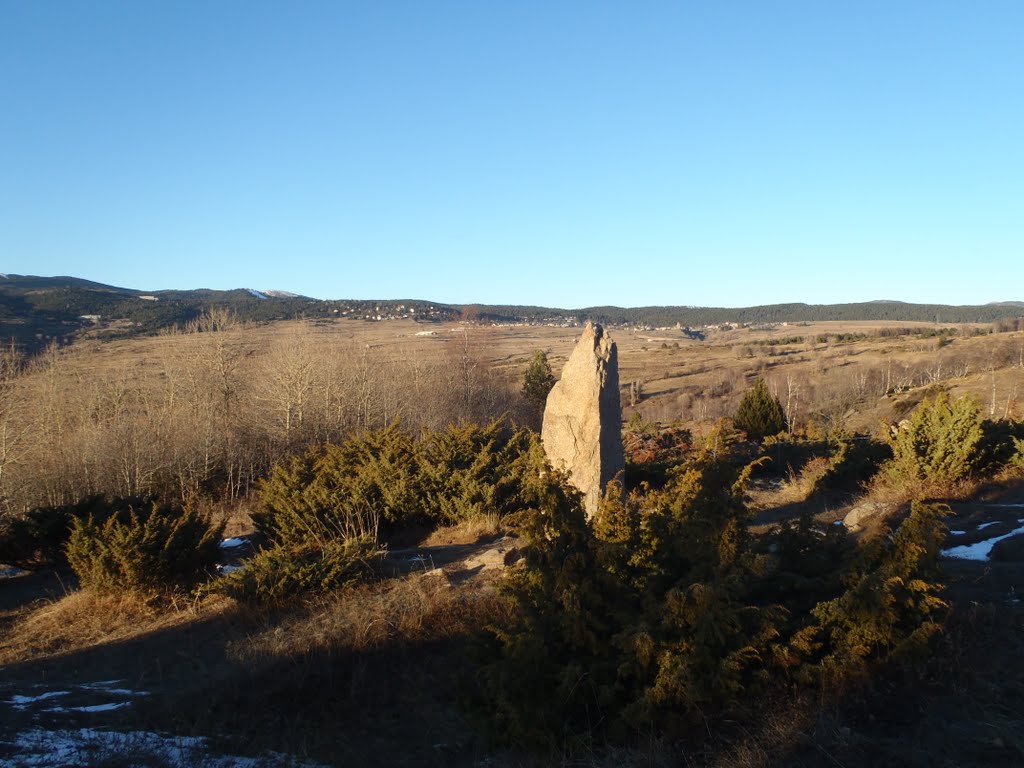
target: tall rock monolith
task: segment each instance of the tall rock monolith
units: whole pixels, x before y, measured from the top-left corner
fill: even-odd
[[[541,437],[546,454],[553,468],[568,470],[571,483],[583,493],[588,517],[594,517],[606,486],[625,466],[621,435],[621,413],[616,345],[600,325],[588,323],[563,369],[559,380],[548,395],[544,413]]]

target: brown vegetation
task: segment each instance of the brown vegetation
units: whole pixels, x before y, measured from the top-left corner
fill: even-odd
[[[969,499],[1019,479],[1023,458],[1018,387],[1024,383],[1024,333],[1015,326],[999,334],[823,325],[713,331],[700,343],[677,331],[612,331],[619,346],[633,494],[590,527],[524,432],[502,449],[493,419],[528,425],[537,413],[520,395],[524,369],[539,348],[558,372],[573,344],[574,329],[437,325],[435,336],[419,337],[414,323],[295,322],[246,328],[223,314],[206,316],[179,333],[109,343],[87,342],[25,362],[9,349],[0,366],[0,504],[7,519],[91,498],[155,495],[220,521],[231,515],[231,533],[252,529],[247,510],[271,545],[312,518],[345,523],[317,528],[340,533],[263,549],[264,567],[246,569],[195,590],[148,597],[83,590],[38,601],[39,589],[2,604],[1,686],[86,675],[131,677],[153,694],[122,718],[126,725],[232,737],[251,747],[354,764],[492,764],[694,765],[855,764],[858,759],[926,765],[937,754],[919,732],[905,751],[881,723],[856,719],[865,711],[886,711],[893,690],[921,728],[949,712],[967,728],[997,724],[1000,757],[1024,756],[1009,735],[1020,722],[1019,695],[996,679],[989,656],[1015,660],[1024,642],[1017,605],[998,615],[971,613],[957,591],[992,585],[984,599],[994,604],[1020,581],[1019,539],[1007,539],[989,571],[958,566],[955,589],[943,591],[936,564],[944,506],[903,501]],[[394,521],[387,535],[423,536],[423,519],[459,524],[432,532],[427,544],[476,541],[512,525],[524,537],[523,559],[503,588],[464,561],[460,574],[384,568],[381,521]],[[728,418],[758,379],[784,409],[788,433],[754,445],[730,430]],[[898,511],[857,538],[829,524],[864,493]],[[358,505],[397,483],[385,445],[392,437],[412,466],[407,494],[367,515]],[[279,599],[251,601],[223,585],[242,584],[247,571],[266,592],[266,574],[284,573]],[[480,735],[488,730],[514,742],[547,744],[541,758],[500,753]],[[944,676],[984,700],[976,712],[959,709]],[[102,533],[99,523],[71,522],[73,529]],[[346,567],[355,560],[375,562],[354,575]],[[959,519],[974,519],[977,509],[955,508]],[[915,682],[930,687],[917,701]]]

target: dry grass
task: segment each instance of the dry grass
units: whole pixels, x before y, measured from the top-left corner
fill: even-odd
[[[441,546],[463,544],[471,544],[498,537],[507,530],[500,515],[496,513],[484,513],[456,525],[440,527],[432,531],[422,542],[419,546],[426,547]]]
[[[508,607],[490,583],[478,579],[453,587],[443,575],[416,573],[397,580],[367,585],[334,594],[308,605],[307,609],[290,616],[265,618],[263,629],[244,639],[234,642],[229,650],[230,656],[246,663],[265,662],[272,659],[343,652],[368,652],[394,645],[417,645],[469,635],[484,626],[504,621]]]
[[[107,597],[82,589],[28,611],[11,625],[0,642],[0,665],[74,652],[99,645],[138,637],[154,631],[187,625],[201,613],[220,612],[230,604],[225,598],[212,597],[201,602],[154,600],[135,595]]]

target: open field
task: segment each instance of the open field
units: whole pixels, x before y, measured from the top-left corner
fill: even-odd
[[[651,420],[700,423],[733,413],[740,397],[758,375],[765,378],[792,415],[795,428],[812,419],[855,431],[876,431],[880,419],[899,420],[916,400],[912,392],[934,384],[947,387],[954,397],[969,393],[980,397],[994,416],[1018,416],[1024,389],[1024,332],[991,334],[988,323],[944,328],[930,324],[863,321],[807,323],[705,331],[704,340],[695,340],[679,329],[613,329],[609,332],[618,346],[625,421],[635,410]],[[411,322],[361,323],[344,321],[315,323],[324,345],[350,345],[375,350],[390,360],[446,359],[453,350],[468,350],[515,383],[535,349],[544,350],[557,376],[579,334],[576,328],[533,326],[482,326],[453,323],[425,326]],[[292,333],[292,324],[279,324],[261,331],[267,339]],[[635,405],[629,396],[631,383],[640,389]]]

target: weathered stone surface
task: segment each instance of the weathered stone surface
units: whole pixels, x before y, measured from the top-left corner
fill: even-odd
[[[583,493],[588,517],[596,514],[599,501],[608,482],[625,467],[621,435],[621,413],[616,345],[600,325],[588,323],[547,399],[542,428],[542,440],[547,456],[554,468],[568,470],[572,484]]]
[[[881,515],[883,516],[889,512],[892,507],[884,503],[864,503],[853,508],[843,519],[843,523],[846,528],[851,531],[859,531],[864,526],[867,521]]]

